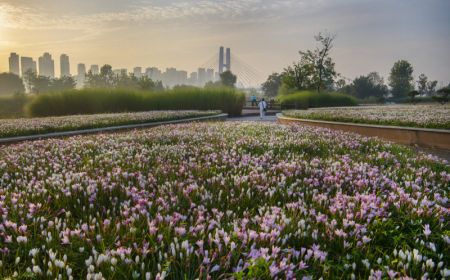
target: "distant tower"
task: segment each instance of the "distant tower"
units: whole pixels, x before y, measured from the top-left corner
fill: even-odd
[[[135,77],[140,78],[142,77],[142,67],[136,67],[133,69],[133,73]]]
[[[206,69],[204,68],[198,68],[198,85],[200,86],[204,86],[207,81],[206,80]]]
[[[206,69],[206,82],[214,81],[214,69]]]
[[[226,57],[225,59],[224,52],[224,47],[220,47],[219,54],[219,74],[223,73],[225,71],[231,71],[231,52],[230,48],[227,48],[226,51]],[[226,60],[226,62],[223,61]]]
[[[60,57],[60,77],[71,77],[70,70],[69,56],[65,54],[62,54]]]
[[[217,71],[221,74],[223,72],[224,64],[224,47],[221,46],[219,52],[219,71]]]
[[[21,66],[22,76],[25,76],[25,73],[28,71],[32,71],[33,73],[37,73],[36,64],[36,62],[30,57],[21,57]]]
[[[99,73],[99,66],[97,65],[91,65],[90,68],[91,73],[94,75],[98,75]]]
[[[11,53],[9,59],[9,72],[19,76],[20,74],[20,70],[19,55],[18,55],[15,53]]]
[[[227,71],[231,71],[231,52],[230,48],[227,48],[226,51],[226,63],[225,68],[226,66]]]
[[[40,76],[44,76],[52,78],[54,78],[55,74],[54,67],[54,61],[49,53],[44,53],[43,56],[39,57],[38,61],[39,67],[39,74]]]
[[[77,66],[77,86],[78,88],[82,88],[83,87],[85,83],[86,73],[86,68],[85,64],[81,63],[80,62]]]

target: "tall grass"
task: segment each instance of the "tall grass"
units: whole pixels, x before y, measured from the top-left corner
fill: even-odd
[[[27,103],[29,99],[26,95],[22,94],[14,94],[16,95],[6,96],[0,96],[0,117],[3,118],[13,118],[20,117],[24,116],[24,107],[26,103]]]
[[[351,96],[345,94],[339,93],[320,93],[308,91],[304,91],[296,93],[280,96],[279,98],[282,107],[288,109],[304,109],[318,107],[327,107],[350,106],[354,106],[358,104],[357,99]]]
[[[223,88],[211,89],[189,88],[180,88],[161,92],[146,92],[134,91],[127,89],[94,89],[72,90],[56,93],[43,94],[36,97],[28,104],[27,109],[28,114],[32,116],[54,116],[84,114],[123,112],[158,110],[220,110],[233,116],[241,114],[242,108],[245,101],[244,94],[233,89]]]

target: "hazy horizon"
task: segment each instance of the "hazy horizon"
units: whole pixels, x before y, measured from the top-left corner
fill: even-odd
[[[348,0],[339,1],[325,0],[316,1],[308,0],[301,1],[237,0],[224,1],[204,0],[161,1],[133,0],[129,1],[113,0],[82,1],[68,0],[58,1],[0,0],[0,72],[8,71],[8,57],[11,52],[36,59],[45,52],[51,52],[55,61],[55,72],[59,76],[59,56],[63,53],[70,55],[71,72],[75,74],[78,63],[103,65],[107,63],[116,68],[127,68],[130,72],[134,66],[164,68],[173,66],[181,70],[194,71],[214,55],[220,46],[230,47],[235,54],[262,74],[262,79],[272,72],[279,71],[300,57],[297,51],[314,47],[314,34],[326,30],[337,35],[332,55],[338,72],[350,79],[376,70],[386,78],[395,60],[406,59],[414,66],[414,76],[424,73],[431,79],[446,83],[450,81],[450,53],[448,49],[450,42],[450,19],[447,13],[450,9],[450,1],[442,0],[421,1],[417,0],[388,1]]]

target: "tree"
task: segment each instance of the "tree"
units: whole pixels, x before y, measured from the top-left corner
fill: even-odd
[[[418,86],[418,92],[421,94],[426,94],[427,92],[427,86],[428,78],[424,73],[420,74],[417,81],[416,82]]]
[[[384,82],[383,78],[376,72],[372,72],[365,76],[361,76],[353,81],[354,89],[354,95],[362,99],[373,96],[373,97],[382,98],[388,93],[388,89]]]
[[[344,78],[341,78],[335,82],[335,87],[336,91],[340,91],[346,87],[347,86],[346,81]]]
[[[319,33],[315,38],[315,39],[320,45],[313,50],[299,51],[301,57],[299,61],[284,69],[282,83],[281,93],[287,93],[299,90],[313,89],[319,91],[326,89],[331,89],[338,74],[335,70],[335,64],[330,56],[330,53],[333,47],[335,35]]]
[[[418,91],[420,94],[429,96],[433,95],[438,82],[436,80],[434,81],[428,81],[428,77],[424,74],[421,74],[418,78],[417,82],[418,86]]]
[[[24,93],[25,91],[24,83],[20,77],[14,74],[10,73],[1,73],[0,76],[0,95],[8,95],[16,93]]]
[[[89,88],[108,88],[115,87],[115,85],[117,78],[114,74],[110,65],[106,64],[107,65],[102,66],[98,75],[94,75],[91,71],[89,71],[86,77],[86,81],[85,86]]]
[[[50,91],[63,91],[73,89],[76,87],[76,82],[73,77],[68,76],[64,76],[60,78],[55,78],[50,81]]]
[[[413,75],[413,67],[408,61],[404,60],[400,60],[395,62],[391,70],[389,80],[389,84],[391,88],[391,91],[394,97],[405,97],[410,91],[414,90],[413,78],[412,73]]]
[[[322,45],[316,48],[312,57],[315,61],[314,65],[317,73],[316,82],[317,91],[319,92],[324,89],[332,85],[333,81],[337,74],[334,68],[335,64],[329,56],[331,50],[333,46],[333,42],[336,36],[335,35],[319,33],[314,39]]]
[[[410,98],[411,103],[414,104],[418,101],[414,98],[421,93],[415,90],[414,90],[410,92],[409,91],[408,95]]]
[[[450,97],[450,83],[448,87],[441,88],[441,89],[437,91],[437,95],[434,95],[432,98],[436,101],[442,104],[443,105],[449,101]]]
[[[155,87],[155,82],[147,76],[143,76],[138,80],[139,88],[142,90],[146,91],[150,91],[154,89]]]
[[[435,92],[435,89],[437,85],[438,81],[434,80],[435,81],[428,81],[427,84],[426,93],[428,96],[432,96]]]
[[[228,87],[234,87],[236,82],[237,82],[237,76],[235,75],[230,71],[226,71],[220,74],[220,76],[221,82],[223,86]]]
[[[44,76],[38,76],[35,72],[31,70],[27,70],[24,75],[24,81],[28,92],[37,94],[46,92],[50,91],[51,87],[51,81],[50,77]]]
[[[116,75],[114,78],[114,86],[118,88],[133,89],[139,89],[140,87],[138,78],[132,74],[129,75],[125,72],[121,72],[120,75]]]
[[[355,96],[356,97],[361,99],[365,99],[371,97],[375,97],[379,100],[381,100],[386,96],[388,92],[388,88],[384,83],[384,79],[376,72],[372,72],[367,75],[355,78],[351,84],[346,86],[342,88],[342,91]]]
[[[272,73],[262,85],[262,89],[265,95],[268,96],[276,96],[281,85],[282,81],[282,75],[278,73]]]

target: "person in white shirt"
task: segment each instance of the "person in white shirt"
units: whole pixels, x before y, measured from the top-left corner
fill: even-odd
[[[265,113],[267,110],[267,104],[264,98],[259,102],[258,107],[259,105],[260,115],[260,119],[263,119],[264,115],[265,117]]]

